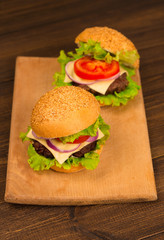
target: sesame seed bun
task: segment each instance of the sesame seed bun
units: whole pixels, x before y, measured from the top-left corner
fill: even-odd
[[[98,102],[92,94],[78,87],[70,86],[62,86],[64,87],[57,88],[50,91],[41,97],[34,107],[32,112],[31,121],[31,127],[38,137],[51,138],[63,137],[74,134],[88,127],[94,123],[98,117],[100,113],[100,108]]]
[[[78,35],[75,40],[75,43],[79,44],[80,40],[82,42],[86,42],[90,39],[100,42],[102,48],[114,54],[116,54],[117,51],[126,50],[126,51],[137,50],[133,43],[126,37],[121,33],[114,29],[106,27],[90,27],[92,28],[87,28]],[[139,60],[135,60],[137,61],[133,64],[133,67],[138,68],[139,68]]]
[[[85,169],[85,167],[83,167],[80,163],[77,167],[73,166],[72,165],[70,169],[65,169],[62,167],[60,168],[55,165],[51,167],[51,169],[57,171],[57,172],[70,173],[78,172]],[[98,153],[100,155],[102,151],[103,147],[103,145],[101,145],[101,148],[97,150],[96,149],[96,153]]]

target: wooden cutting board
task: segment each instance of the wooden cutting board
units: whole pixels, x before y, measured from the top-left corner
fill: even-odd
[[[132,100],[126,106],[116,107],[102,107],[101,114],[104,119],[111,127],[110,136],[101,154],[101,160],[97,169],[92,171],[86,170],[76,173],[68,174],[62,173],[58,173],[52,170],[40,172],[34,172],[29,166],[27,162],[28,157],[27,152],[28,142],[23,144],[19,138],[19,133],[27,130],[27,126],[30,125],[30,117],[32,109],[39,97],[52,88],[53,75],[55,71],[60,71],[60,67],[56,58],[22,57],[18,57],[16,63],[15,83],[14,88],[11,128],[9,149],[7,175],[6,184],[5,201],[15,203],[49,205],[76,205],[99,204],[118,202],[143,201],[152,201],[157,199],[151,155],[142,92]],[[136,73],[135,80],[140,83],[139,71]]]

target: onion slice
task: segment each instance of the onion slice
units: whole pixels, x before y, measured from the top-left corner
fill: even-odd
[[[98,130],[96,136],[90,137],[85,141],[87,142],[93,142],[97,140],[98,136]]]
[[[35,138],[40,139],[45,139],[43,140],[49,139],[53,139],[55,138],[50,138],[38,137],[34,131],[32,129],[32,134]]]
[[[56,146],[54,145],[50,139],[47,139],[46,141],[48,146],[54,150],[59,152],[64,153],[72,152],[79,148],[79,146],[82,144],[78,144],[77,146],[70,150],[64,150],[60,149]]]
[[[71,72],[74,71],[74,62],[76,61],[71,61],[67,63],[65,67],[65,71],[67,75],[72,81],[77,83],[80,84],[87,85],[91,85],[95,83],[105,81],[109,81],[114,80],[120,76],[120,71],[116,74],[113,76],[109,78],[101,79],[95,80],[97,81],[92,80],[91,82],[91,80],[87,80],[81,79],[82,80],[77,80],[72,76]],[[72,66],[72,70],[71,68]]]
[[[34,131],[32,129],[32,134],[35,138],[40,139],[46,139],[48,138],[38,137]]]

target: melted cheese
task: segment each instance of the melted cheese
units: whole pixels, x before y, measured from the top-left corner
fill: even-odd
[[[39,142],[47,148],[53,155],[57,161],[61,164],[63,164],[69,157],[70,156],[74,153],[78,151],[84,147],[85,146],[91,143],[87,142],[81,143],[79,147],[75,150],[67,153],[62,153],[54,150],[48,146],[46,140],[44,139],[38,139],[34,137],[32,133],[32,128],[27,135],[30,139],[33,139]],[[79,144],[67,144],[69,143],[63,144],[63,143],[56,140],[56,139],[52,139],[54,140],[51,140],[54,145],[59,148],[63,150],[70,150],[76,148]],[[102,130],[98,129],[98,139],[100,139],[105,135],[100,131]]]
[[[104,81],[93,83],[95,84],[87,85],[90,89],[96,90],[95,91],[100,93],[104,95],[105,95],[106,92],[109,87],[115,80],[114,78],[114,80]],[[70,62],[67,68],[68,71],[71,77],[75,79],[75,80],[84,84],[88,84],[87,83],[92,81],[88,80],[85,80],[77,76],[75,72],[74,71],[74,62],[76,61],[71,61],[73,62]],[[69,83],[73,81],[67,76],[67,75],[66,73],[64,82]],[[120,74],[123,74],[124,72],[128,73],[124,69],[120,67]]]

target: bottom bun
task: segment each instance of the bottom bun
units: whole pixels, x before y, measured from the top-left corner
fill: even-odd
[[[61,168],[56,166],[57,165],[52,166],[51,169],[57,171],[58,172],[69,173],[78,172],[85,169],[85,167],[84,167],[80,164],[77,166],[71,166],[71,168],[69,169],[64,169],[62,166]],[[97,154],[98,152],[99,156],[103,148],[103,145],[101,145],[101,148],[97,150],[96,151]]]
[[[75,166],[71,166],[71,168],[69,169],[65,169],[62,167],[60,168],[55,165],[51,167],[51,169],[57,171],[58,172],[69,173],[78,172],[86,168],[84,167],[80,164],[81,165]]]
[[[106,106],[104,103],[102,103],[104,104],[100,103],[100,101],[98,101],[100,106],[101,107]]]

